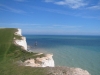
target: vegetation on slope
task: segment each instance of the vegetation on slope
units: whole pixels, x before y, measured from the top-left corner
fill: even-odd
[[[12,44],[14,35],[14,32],[16,32],[16,29],[12,29],[10,28],[8,29],[0,29],[0,61],[6,60],[6,56]]]
[[[14,28],[2,28],[4,29],[0,29],[0,75],[45,75],[46,73],[46,69],[44,68],[36,68],[21,66],[19,66],[16,62],[20,60],[24,61],[29,58],[35,58],[38,56],[34,55],[37,53],[30,53],[24,50],[19,46],[15,45],[13,42],[13,38],[15,37],[17,39],[22,39],[20,38],[21,36],[14,35],[14,33],[18,30]],[[40,56],[41,58],[41,55]]]

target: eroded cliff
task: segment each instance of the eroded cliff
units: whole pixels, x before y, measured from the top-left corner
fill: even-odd
[[[41,57],[34,58],[36,59],[32,58],[28,59],[24,62],[22,63],[26,66],[37,67],[54,67],[54,61],[52,57],[54,56],[51,54],[45,54],[45,55],[40,58]],[[14,35],[17,35],[21,37],[21,39],[18,39],[14,38],[14,43],[19,46],[22,46],[20,47],[27,51],[27,45],[26,38],[22,36],[21,31],[21,29],[17,29],[17,32],[14,33]],[[37,54],[37,56],[38,56],[38,55]]]
[[[26,66],[37,67],[54,67],[55,65],[54,66],[54,61],[52,57],[54,55],[50,54],[45,54],[45,55],[40,58],[40,57],[35,58],[37,59],[29,59],[24,62],[25,67]]]
[[[22,34],[21,29],[17,29],[17,30],[18,31],[13,34],[17,35],[21,37],[21,39],[18,39],[14,38],[15,45],[16,44],[20,46],[25,50],[27,50],[27,46],[26,37],[23,37]]]

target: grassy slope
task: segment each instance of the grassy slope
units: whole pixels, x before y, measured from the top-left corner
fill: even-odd
[[[14,33],[15,29],[0,29],[0,61],[5,60],[6,60],[6,55],[11,45],[13,37],[13,31]]]
[[[22,66],[18,66],[18,64],[14,63],[19,60],[23,60],[23,61],[28,58],[35,58],[38,56],[33,56],[37,53],[29,53],[23,50],[19,47],[13,44],[13,38],[16,37],[18,38],[20,36],[15,36],[14,33],[18,30],[10,28],[5,28],[7,29],[0,29],[0,75],[46,75],[46,69],[44,68],[35,68]]]

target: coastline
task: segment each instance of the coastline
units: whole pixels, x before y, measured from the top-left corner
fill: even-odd
[[[55,67],[54,65],[54,61],[52,57],[54,55],[50,54],[46,54],[45,56],[35,58],[35,59],[30,58],[25,61],[24,60],[24,64],[23,62],[24,66],[37,67],[53,67],[54,70],[50,72],[52,72],[52,74],[53,74],[57,72],[58,71],[54,69],[58,67]],[[80,68],[71,68],[65,67],[68,68],[66,71],[70,70],[69,71],[69,72],[70,73],[66,72],[67,73],[70,75],[70,74],[75,75],[75,74],[80,75],[81,74],[86,75],[90,75],[88,71],[84,70],[83,70]],[[36,55],[41,55],[45,53],[39,53]],[[62,67],[57,68],[60,70]],[[28,50],[26,50],[26,51],[32,53]],[[24,46],[26,45],[22,45],[20,46]],[[50,68],[49,72],[51,70]],[[25,41],[27,40],[22,40]],[[24,43],[25,43],[25,42],[24,41]],[[26,43],[27,43],[27,42],[26,41]],[[18,44],[18,43],[17,42],[17,44]],[[20,45],[20,44],[19,43],[19,45]],[[24,47],[24,49],[25,49],[25,48]],[[64,67],[63,66],[63,68],[64,68]],[[72,73],[72,71],[73,71],[73,72]],[[64,74],[63,73],[63,75],[64,75]]]
[[[34,59],[34,58],[30,58],[26,60],[23,62],[24,66],[31,66],[31,67],[54,67],[55,66],[54,61],[52,57],[53,57],[53,54],[44,54],[44,53],[39,53],[36,56],[40,56]],[[22,36],[22,34],[21,34],[21,29],[17,29],[19,31],[15,32],[14,34],[19,36],[21,36],[21,39],[18,40],[18,39],[17,40],[14,38],[14,42],[15,44],[21,46],[23,49],[26,50],[26,51],[32,53],[27,49],[28,46],[27,46],[26,38]],[[41,56],[41,57],[40,57]]]

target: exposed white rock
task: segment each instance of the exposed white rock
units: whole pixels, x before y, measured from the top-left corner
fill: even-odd
[[[35,55],[40,55],[44,53],[39,53]]]
[[[26,38],[22,36],[21,31],[21,29],[17,29],[19,30],[13,34],[20,36],[21,36],[21,40],[17,39],[14,38],[14,43],[20,46],[24,49],[27,50],[27,45]]]
[[[36,63],[40,63],[41,67],[54,67],[54,61],[52,57],[54,55],[50,54],[46,54],[46,56],[41,58],[36,58]]]
[[[25,37],[21,37],[21,40],[15,40],[15,43],[20,46],[26,50],[27,50],[27,46],[26,39]]]
[[[18,35],[22,36],[21,29],[17,29],[18,31],[13,34]]]
[[[29,59],[24,62],[25,66],[38,67],[54,67],[54,61],[52,57],[54,55],[50,54],[46,54],[44,57],[40,58],[36,58],[36,60],[32,59]]]

